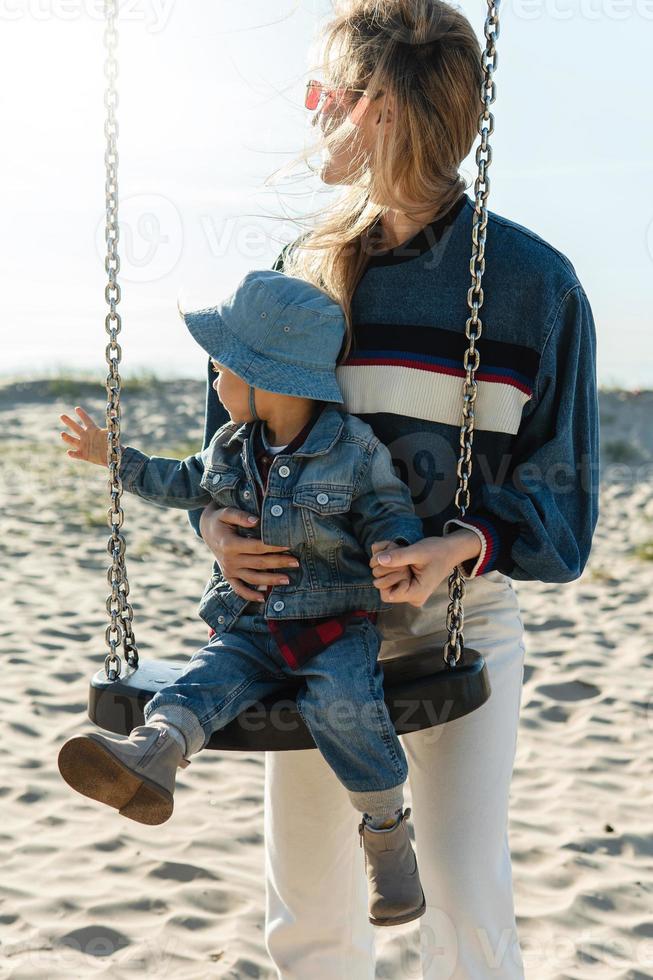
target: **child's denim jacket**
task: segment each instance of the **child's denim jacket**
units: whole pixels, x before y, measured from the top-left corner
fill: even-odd
[[[291,584],[273,586],[262,609],[263,616],[274,619],[298,619],[327,616],[355,609],[380,610],[392,607],[380,599],[369,564],[372,543],[387,540],[409,545],[425,537],[421,520],[415,513],[409,488],[396,476],[389,449],[375,436],[370,426],[334,403],[327,403],[319,414],[302,446],[292,454],[277,453],[271,466],[260,516],[254,479],[259,479],[253,456],[252,433],[257,422],[227,423],[219,428],[204,451],[181,460],[147,456],[132,447],[124,446],[120,471],[124,489],[158,505],[193,510],[215,501],[219,507],[231,506],[259,515],[260,523],[246,535],[259,537],[267,544],[283,546],[298,559],[300,567],[283,569]],[[224,578],[217,560],[213,561],[213,572],[201,600],[198,614],[218,633],[229,630],[250,600],[238,596]]]

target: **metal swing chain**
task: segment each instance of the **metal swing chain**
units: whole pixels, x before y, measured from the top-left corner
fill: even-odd
[[[470,344],[464,355],[465,376],[463,390],[463,408],[460,435],[461,454],[457,462],[458,487],[454,498],[462,519],[470,502],[469,482],[472,466],[471,454],[474,430],[474,406],[477,395],[477,385],[475,374],[481,359],[475,345],[482,332],[482,322],[478,314],[483,302],[482,277],[485,267],[485,252],[487,217],[487,200],[491,184],[486,171],[493,159],[488,137],[494,132],[494,117],[488,107],[495,102],[495,86],[493,75],[498,63],[498,58],[495,43],[499,35],[499,12],[500,0],[488,0],[488,12],[485,24],[486,47],[483,56],[484,81],[480,91],[483,109],[479,119],[479,132],[481,140],[476,152],[478,174],[475,184],[475,206],[472,228],[472,253],[470,264],[472,283],[467,295],[471,316],[466,320],[465,332]],[[464,648],[463,624],[464,620],[463,600],[465,593],[464,580],[457,565],[448,578],[449,597],[446,624],[449,635],[443,647],[443,656],[448,666],[456,666]]]
[[[126,541],[120,532],[125,518],[121,504],[122,482],[118,474],[121,462],[120,429],[120,399],[121,381],[119,370],[121,347],[116,338],[121,329],[121,317],[116,308],[122,295],[117,279],[120,263],[117,247],[119,236],[118,211],[118,159],[117,144],[118,126],[115,114],[118,98],[115,81],[118,74],[118,64],[115,53],[118,37],[116,26],[116,0],[105,0],[105,20],[104,43],[106,54],[104,72],[107,83],[104,98],[106,113],[104,129],[106,144],[105,154],[106,246],[105,269],[109,279],[104,293],[109,310],[105,318],[105,328],[110,339],[105,351],[109,371],[106,381],[107,398],[106,423],[108,431],[107,448],[107,463],[109,470],[110,507],[108,511],[108,523],[112,531],[106,548],[112,560],[107,570],[107,581],[112,589],[105,603],[111,621],[106,630],[106,641],[109,651],[105,659],[105,672],[109,680],[114,681],[121,673],[121,660],[116,648],[122,645],[127,663],[135,669],[138,665],[138,653],[133,632],[133,610],[128,600],[129,588],[125,560]]]
[[[104,296],[110,308],[104,322],[110,340],[106,347],[106,358],[109,368],[106,384],[108,398],[106,415],[108,432],[107,458],[111,501],[107,519],[112,532],[106,548],[113,560],[106,573],[111,590],[106,605],[111,620],[106,632],[106,641],[110,651],[105,660],[105,672],[111,681],[121,674],[121,661],[115,649],[122,644],[127,662],[135,669],[138,665],[138,653],[133,632],[133,611],[128,601],[129,589],[125,560],[126,541],[120,531],[124,518],[121,502],[122,484],[118,475],[121,459],[120,436],[120,373],[121,348],[116,339],[121,329],[121,318],[115,309],[120,300],[118,243],[117,122],[115,115],[118,98],[115,83],[118,71],[115,49],[117,44],[116,15],[116,0],[105,0],[105,27],[104,42],[107,53],[104,68],[107,85],[105,97],[106,230],[107,252],[104,265],[109,279]],[[483,56],[484,81],[481,91],[483,110],[479,119],[480,143],[476,152],[478,174],[475,184],[475,207],[472,230],[472,256],[470,262],[472,285],[468,291],[468,304],[472,315],[467,319],[465,329],[469,344],[464,356],[463,417],[460,432],[461,453],[457,464],[458,486],[454,500],[462,519],[470,502],[469,484],[474,426],[474,405],[477,394],[475,374],[481,360],[475,346],[483,331],[479,311],[483,303],[482,278],[485,267],[485,250],[487,219],[486,202],[491,188],[487,171],[492,159],[489,137],[494,131],[494,118],[488,107],[496,101],[493,74],[499,62],[495,42],[499,35],[499,0],[488,0],[488,13],[485,24],[486,47]],[[457,664],[464,646],[463,623],[464,580],[457,565],[448,579],[449,597],[446,625],[449,636],[442,649],[445,661],[450,666]]]

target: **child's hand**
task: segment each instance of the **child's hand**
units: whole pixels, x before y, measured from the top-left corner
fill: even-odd
[[[74,435],[67,432],[61,432],[61,439],[75,448],[67,450],[67,455],[72,458],[91,462],[107,467],[108,429],[99,427],[83,408],[76,406],[75,410],[84,425],[81,425],[66,414],[60,415],[60,419],[71,429]]]
[[[398,592],[406,590],[410,585],[413,575],[411,566],[407,565],[396,568],[385,570],[375,559],[376,554],[402,548],[396,541],[380,541],[372,544],[372,557],[369,564],[373,568],[374,584],[381,592],[380,598],[385,602],[393,601],[391,597]]]

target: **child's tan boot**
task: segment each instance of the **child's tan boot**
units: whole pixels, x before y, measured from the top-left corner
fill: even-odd
[[[124,816],[144,824],[161,824],[172,815],[176,772],[178,767],[186,768],[191,763],[184,756],[179,744],[165,727],[158,725],[142,725],[134,728],[128,737],[97,733],[73,736],[64,742],[58,756],[59,770],[66,782],[81,794],[115,808]]]
[[[363,819],[359,825],[360,845],[364,844],[365,864],[368,879],[369,921],[378,926],[388,926],[408,922],[424,914],[426,906],[414,852],[408,834],[405,822],[412,809],[408,807],[393,827],[378,831],[372,830]]]

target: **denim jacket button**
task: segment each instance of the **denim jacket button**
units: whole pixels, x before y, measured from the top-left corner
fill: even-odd
[[[222,624],[225,622],[225,618],[223,615],[219,615],[221,616],[218,616],[218,623]]]
[[[221,476],[220,474],[216,474],[212,479],[211,483],[215,485],[220,482]]]
[[[251,496],[251,494],[249,490],[244,490],[243,492],[243,496],[245,499],[249,499]]]
[[[278,612],[283,610],[285,606],[284,602],[280,600],[277,600],[273,605],[273,609]]]
[[[278,473],[280,477],[285,478],[290,475],[290,471],[289,466],[283,465],[278,468]]]
[[[329,499],[328,495],[325,493],[319,493],[316,498],[317,502],[322,505],[328,503]]]
[[[271,507],[271,514],[276,517],[283,515],[283,507],[277,504],[276,504]]]

